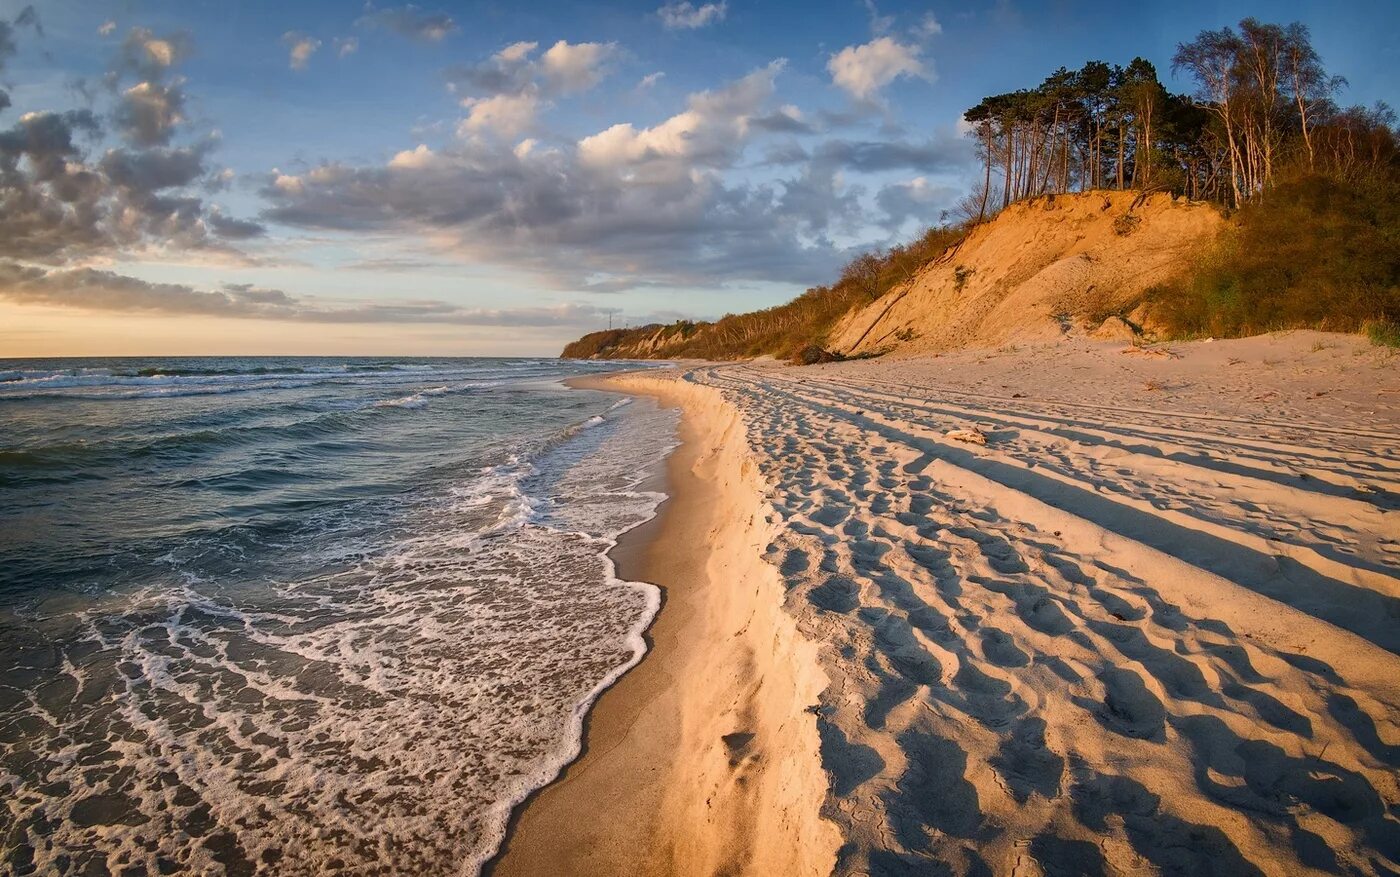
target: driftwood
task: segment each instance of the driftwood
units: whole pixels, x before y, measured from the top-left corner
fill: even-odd
[[[972,444],[982,445],[986,445],[988,440],[986,435],[982,430],[975,426],[965,429],[957,429],[948,431],[945,436],[951,439]]]
[[[1135,345],[1123,348],[1120,352],[1126,354],[1133,354],[1160,357],[1175,359],[1179,358],[1179,354],[1169,348],[1160,347],[1140,346]]]

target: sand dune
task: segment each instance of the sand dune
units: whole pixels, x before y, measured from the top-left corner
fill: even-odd
[[[917,271],[909,280],[873,302],[848,314],[831,333],[830,348],[847,354],[881,352],[926,353],[1020,341],[1048,341],[1070,332],[1131,336],[1129,325],[1117,315],[1127,315],[1138,327],[1151,320],[1141,304],[1148,289],[1178,275],[1222,230],[1226,224],[1216,206],[1156,193],[1094,191],[1090,193],[1044,196],[1017,202],[969,232],[966,238]]]
[[[788,788],[784,801],[825,800],[806,824],[784,809],[780,837],[817,837],[812,821],[833,822],[841,835],[837,874],[1385,874],[1400,868],[1400,379],[1397,358],[1345,336],[1296,334],[1151,351],[1088,343],[797,369],[771,365],[697,367],[677,373],[695,417],[717,417],[716,391],[741,418],[748,444],[756,527],[769,537],[763,552],[787,589],[781,598],[829,682],[813,707],[826,786],[814,795]],[[680,746],[669,771],[679,799],[707,787],[700,748],[718,748],[719,740]],[[781,768],[760,740],[747,741],[748,783]],[[714,698],[717,684],[702,673],[675,682],[688,698]],[[686,831],[745,831],[712,811]],[[724,873],[761,873],[753,857],[728,861]],[[755,679],[777,666],[760,652],[753,658]],[[646,392],[660,380],[650,375],[623,383]],[[966,442],[958,431],[980,432],[986,445]]]

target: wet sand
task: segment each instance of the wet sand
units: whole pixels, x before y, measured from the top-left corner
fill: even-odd
[[[797,641],[791,620],[782,613],[778,578],[749,543],[758,504],[752,485],[739,483],[731,455],[742,450],[742,433],[725,435],[725,420],[691,401],[680,424],[681,446],[669,457],[662,488],[670,495],[653,520],[623,536],[612,553],[620,579],[649,581],[663,588],[663,606],[648,633],[649,652],[641,663],[598,699],[587,722],[584,752],[557,781],[534,795],[513,819],[507,842],[487,873],[493,876],[727,873],[827,873],[834,861],[835,829],[817,817],[825,784],[819,766],[814,718],[807,710],[822,686],[811,649],[793,656]],[[685,402],[673,384],[590,377],[569,382],[575,386],[656,394],[665,406]]]

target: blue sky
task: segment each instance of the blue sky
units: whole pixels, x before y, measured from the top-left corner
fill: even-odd
[[[15,50],[0,69],[12,106],[0,113],[0,131],[33,128],[44,113],[73,128],[66,180],[88,167],[110,187],[92,196],[92,227],[45,238],[26,225],[24,248],[0,249],[0,353],[553,353],[563,341],[608,322],[712,316],[774,304],[827,279],[856,251],[904,239],[940,218],[975,177],[975,159],[957,124],[962,111],[985,95],[1034,85],[1057,66],[1147,57],[1174,91],[1191,90],[1169,76],[1175,43],[1246,17],[1306,23],[1330,71],[1348,77],[1348,103],[1393,99],[1400,60],[1400,3],[1369,3],[744,3],[454,3],[411,6],[349,2],[65,2],[29,4],[0,0]],[[52,113],[87,108],[94,125]]]

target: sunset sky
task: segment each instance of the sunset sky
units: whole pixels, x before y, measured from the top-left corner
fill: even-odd
[[[397,6],[348,2],[0,2],[0,356],[175,354],[555,354],[566,340],[606,325],[713,316],[775,304],[834,275],[854,252],[906,239],[950,208],[976,176],[976,159],[958,119],[984,95],[1032,85],[1057,67],[1147,57],[1173,91],[1191,90],[1169,70],[1175,43],[1248,16],[1306,23],[1329,70],[1349,79],[1343,102],[1368,104],[1394,94],[1400,61],[1400,3],[934,3],[462,3]]]

